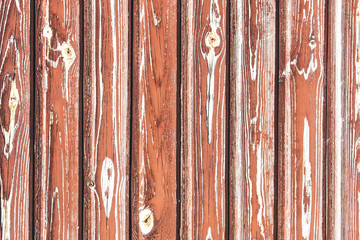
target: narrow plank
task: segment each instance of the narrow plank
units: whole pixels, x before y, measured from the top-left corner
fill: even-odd
[[[48,0],[44,1],[36,0],[35,4],[36,26],[35,57],[36,61],[35,66],[35,151],[35,189],[34,193],[35,201],[35,239],[41,239],[53,238],[58,239],[77,239],[79,230],[79,127],[79,61],[80,57],[79,48],[79,2],[68,0]]]
[[[344,81],[344,52],[343,45],[344,35],[347,31],[342,26],[344,20],[343,15],[345,12],[344,8],[347,4],[343,1],[334,1],[329,1],[328,28],[328,37],[327,70],[327,94],[326,98],[327,102],[327,124],[326,165],[327,171],[326,177],[327,187],[326,191],[327,195],[326,204],[326,239],[341,239],[341,214],[342,210],[341,189],[341,179],[342,165],[349,164],[349,158],[344,158],[344,156],[351,156],[345,152],[347,144],[347,133],[345,126],[348,124],[344,122],[347,111],[345,99],[347,80]],[[357,227],[352,225],[348,221],[349,227]],[[352,148],[349,146],[350,152],[354,153]],[[353,237],[343,239],[355,239],[354,234]],[[356,57],[352,53],[350,57]],[[343,205],[348,205],[344,201]],[[354,11],[351,17],[354,17]],[[347,181],[345,185],[350,184]]]
[[[130,130],[129,67],[129,43],[128,39],[129,33],[129,1],[92,0],[84,2],[85,17],[84,28],[84,69],[83,92],[84,112],[83,116],[84,142],[84,210],[83,227],[84,239],[129,239],[129,154]]]
[[[350,1],[329,1],[328,54],[328,85],[327,96],[328,100],[327,149],[327,194],[327,239],[360,239],[360,229],[359,225],[360,221],[360,177],[359,173],[360,169],[359,145],[360,123],[358,119],[359,115],[360,55],[360,2],[357,0]]]
[[[274,109],[276,31],[276,1],[265,2],[257,0],[246,1],[234,0],[230,2],[231,7],[230,64],[230,107],[230,193],[230,230],[230,239],[274,239],[274,155],[275,151],[274,142]]]
[[[182,128],[181,167],[182,171],[181,180],[181,239],[225,239],[226,205],[226,187],[225,183],[226,165],[226,140],[227,120],[226,115],[227,111],[226,82],[227,35],[226,22],[228,18],[227,13],[227,1],[222,0],[200,1],[187,0],[182,2],[181,7],[182,22],[181,35],[182,71],[181,76],[182,92],[181,96],[182,114],[181,124]]]
[[[29,225],[30,221],[29,204],[30,178],[29,173],[30,157],[29,146],[30,138],[29,134],[30,118],[30,5],[29,1],[22,1],[0,0],[0,11],[1,13],[0,30],[0,122],[1,129],[0,136],[0,214],[1,218],[0,223],[0,233],[1,239],[30,239],[30,230]]]
[[[176,176],[177,120],[177,0],[136,0],[133,4],[134,8],[133,27],[133,108],[131,185],[132,209],[132,239],[176,239]]]
[[[278,155],[278,235],[278,239],[292,239],[296,238],[307,239],[323,239],[323,217],[324,151],[324,99],[324,83],[325,5],[325,0],[311,0],[307,1],[297,0],[290,1],[280,0],[279,5],[279,17],[280,21],[279,32],[279,75],[279,108],[278,127],[279,134]]]

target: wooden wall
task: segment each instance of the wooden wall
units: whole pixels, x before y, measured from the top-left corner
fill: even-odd
[[[360,0],[133,0],[0,0],[0,240],[19,239],[195,239],[360,239],[360,104]]]

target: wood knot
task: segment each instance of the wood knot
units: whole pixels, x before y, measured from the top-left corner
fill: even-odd
[[[215,48],[220,46],[220,36],[214,31],[210,31],[212,32],[208,32],[205,37],[205,43],[207,47],[211,50],[215,49]]]
[[[315,39],[311,39],[309,42],[310,49],[312,50],[316,48],[317,44]]]
[[[149,233],[152,229],[154,225],[154,217],[152,211],[148,208],[146,208],[142,210],[139,215],[139,223],[140,229],[143,235],[145,235]]]
[[[43,30],[43,36],[48,39],[51,39],[53,35],[53,33],[51,27],[48,25],[46,25]]]
[[[11,119],[15,119],[15,112],[17,108],[19,101],[19,93],[16,85],[16,81],[12,81],[11,84],[11,89],[10,93],[9,106],[11,113]]]
[[[93,188],[95,186],[95,182],[93,180],[89,180],[87,185],[91,188]]]
[[[61,46],[61,51],[63,59],[67,67],[67,68],[71,66],[74,61],[76,57],[75,52],[73,48],[69,43],[65,42],[63,42]]]

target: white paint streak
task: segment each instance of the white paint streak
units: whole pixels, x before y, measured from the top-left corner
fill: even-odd
[[[305,239],[309,239],[310,233],[311,217],[312,195],[312,189],[311,170],[311,166],[309,156],[309,143],[310,139],[309,132],[309,126],[307,118],[305,116],[304,121],[303,146],[303,182],[302,186],[304,193],[303,192],[302,203],[302,234]]]
[[[15,122],[16,110],[18,106],[20,99],[18,90],[16,84],[16,80],[11,80],[12,79],[9,80],[11,85],[9,102],[10,116],[10,123],[7,131],[6,128],[0,119],[1,130],[4,137],[5,143],[5,145],[3,151],[6,158],[8,159],[13,148],[13,143],[14,137],[18,124]],[[0,107],[2,107],[2,97],[4,93],[5,86],[9,85],[4,81],[3,86],[3,87],[1,91],[0,98]]]
[[[109,218],[112,204],[112,201],[114,189],[115,174],[114,165],[111,159],[107,157],[106,157],[103,162],[101,173],[101,186],[102,198],[106,217]]]
[[[211,227],[209,227],[208,230],[206,238],[206,240],[213,240],[213,238],[211,232]]]
[[[4,199],[2,195],[1,197],[1,220],[2,240],[10,240],[11,238],[11,230],[10,232],[11,226],[10,228],[11,220],[11,215],[10,211],[11,207],[11,198],[9,198],[9,200]],[[1,186],[2,188],[2,183]],[[2,192],[2,189],[1,190]]]
[[[343,155],[342,151],[343,141],[342,137],[343,131],[343,114],[342,97],[343,89],[342,84],[343,80],[342,63],[343,58],[342,49],[342,37],[337,35],[342,33],[342,1],[334,1],[335,6],[332,12],[335,16],[333,27],[336,35],[329,38],[333,43],[331,46],[336,55],[334,56],[330,56],[330,60],[334,62],[328,65],[333,73],[329,75],[329,82],[335,82],[335,94],[333,94],[335,102],[334,116],[335,120],[334,129],[334,152],[332,161],[334,161],[332,172],[334,178],[333,185],[334,195],[334,200],[331,211],[331,224],[329,228],[332,232],[333,239],[341,239],[341,202],[342,204],[341,195],[341,181],[342,163]],[[330,78],[335,77],[335,80]]]
[[[255,19],[257,30],[257,34],[256,47],[254,53],[251,49],[251,38],[252,34],[248,34],[249,41],[248,42],[249,46],[250,60],[249,68],[250,66],[250,72],[251,80],[254,81],[256,80],[257,72],[257,68],[258,50],[259,46],[260,34],[258,26],[258,11],[256,11],[256,21]],[[250,21],[251,13],[251,7],[250,0],[248,1],[249,11],[249,15],[248,28],[250,32],[250,27],[251,19]],[[253,59],[254,57],[254,61],[252,61]],[[258,2],[255,3],[258,4]]]
[[[71,66],[75,60],[76,57],[75,52],[72,46],[67,42],[63,42],[60,48],[62,55],[64,64],[65,72],[65,97],[67,102],[68,100],[68,93],[69,89],[68,84],[68,80],[69,70]]]
[[[262,150],[261,139],[260,140],[256,150],[257,159],[256,162],[257,169],[256,174],[256,192],[259,205],[259,209],[257,215],[257,221],[259,225],[261,231],[260,234],[262,235],[263,239],[265,239],[265,235],[263,221],[263,216],[262,216],[264,208],[263,199],[262,186],[264,185],[263,178],[263,163],[261,155]]]
[[[211,29],[211,32],[208,32],[205,37],[205,45],[208,47],[209,51],[208,53],[201,52],[204,59],[206,59],[208,68],[207,81],[207,92],[206,111],[206,115],[207,121],[206,122],[208,133],[208,143],[211,143],[212,133],[213,103],[214,105],[214,90],[215,72],[215,68],[217,60],[220,54],[216,55],[215,53],[215,49],[220,46],[220,37],[217,32],[217,29],[220,28],[220,24],[221,16],[216,17],[216,12],[219,8],[217,0],[211,0],[210,6],[209,19],[209,25]]]

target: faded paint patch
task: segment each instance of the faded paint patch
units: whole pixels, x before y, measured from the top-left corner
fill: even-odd
[[[111,210],[113,194],[114,190],[115,174],[114,164],[110,158],[106,157],[103,162],[101,173],[101,190],[103,203],[106,217],[109,218]]]
[[[309,150],[310,152],[309,145],[310,138],[309,133],[309,126],[307,118],[305,116],[304,121],[303,146],[303,182],[302,186],[304,193],[303,192],[302,203],[302,234],[305,239],[309,239],[310,234],[311,216],[312,194],[311,166],[309,156]]]

